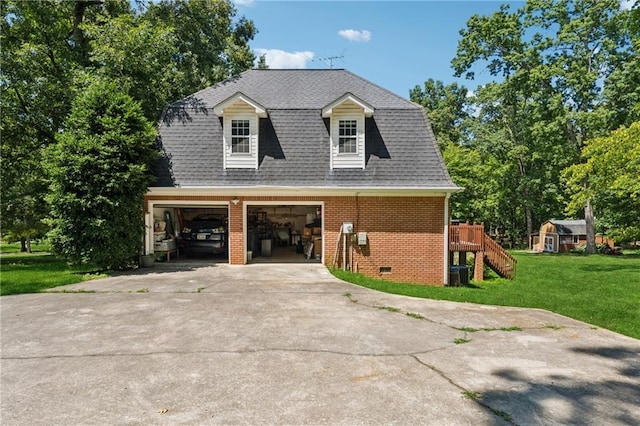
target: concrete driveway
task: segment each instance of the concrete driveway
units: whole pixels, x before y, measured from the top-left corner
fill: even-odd
[[[640,424],[640,341],[544,311],[432,301],[378,293],[336,280],[320,265],[251,265],[240,267],[222,265],[166,267],[64,287],[71,292],[1,297],[1,421],[2,425],[73,424],[459,424],[487,425],[500,424]]]

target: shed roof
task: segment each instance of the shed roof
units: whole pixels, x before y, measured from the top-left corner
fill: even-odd
[[[556,226],[556,232],[560,235],[586,235],[586,221],[583,219],[579,220],[551,220],[550,222]]]

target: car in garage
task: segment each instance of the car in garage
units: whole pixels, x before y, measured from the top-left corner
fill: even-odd
[[[181,250],[186,256],[199,255],[215,255],[228,253],[228,236],[227,223],[226,219],[216,215],[210,215],[204,214],[197,216],[185,224],[181,234]]]

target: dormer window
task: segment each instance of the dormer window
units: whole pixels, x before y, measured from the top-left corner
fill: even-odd
[[[357,144],[358,135],[357,120],[339,120],[338,123],[339,130],[338,145],[338,154],[357,154],[358,142]]]
[[[231,120],[231,147],[232,153],[250,153],[250,120]]]
[[[214,107],[214,114],[223,117],[223,169],[244,168],[258,169],[259,119],[267,117],[266,109],[256,102],[242,93],[239,92]]]
[[[372,117],[374,110],[370,105],[351,94],[347,93],[322,109],[322,116],[330,119],[330,169],[345,168],[365,168],[365,117]]]

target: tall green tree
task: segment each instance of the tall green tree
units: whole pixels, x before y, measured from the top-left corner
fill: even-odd
[[[142,18],[153,26],[162,25],[172,28],[176,39],[171,64],[178,72],[181,78],[175,82],[183,97],[188,95],[253,67],[256,58],[248,44],[254,37],[257,31],[253,22],[243,17],[237,17],[237,12],[232,2],[228,0],[165,0],[151,4]]]
[[[569,159],[574,163],[582,162],[581,151],[586,140],[599,135],[607,129],[607,115],[602,113],[602,85],[612,74],[616,67],[630,56],[630,39],[625,22],[628,13],[621,11],[618,0],[591,1],[587,0],[528,0],[524,7],[512,13],[507,5],[489,17],[473,16],[462,31],[457,54],[452,63],[456,74],[474,78],[470,70],[475,63],[484,63],[491,74],[505,78],[500,85],[502,95],[496,99],[509,114],[511,123],[505,123],[505,128],[512,141],[521,147],[519,161],[544,153],[545,146],[557,152],[556,162],[560,163]],[[587,222],[587,252],[595,251],[595,227],[591,200],[585,200],[584,215]],[[523,189],[530,190],[531,178]],[[551,137],[551,146],[543,139]],[[527,228],[534,221],[527,219]]]
[[[144,219],[143,206],[145,193],[153,178],[150,170],[157,156],[155,145],[156,129],[145,117],[139,104],[118,88],[115,83],[96,82],[91,85],[74,100],[66,131],[57,135],[57,143],[48,150],[47,169],[51,178],[51,191],[48,198],[52,211],[52,247],[55,253],[62,255],[74,263],[92,262],[103,268],[124,268],[136,262],[144,234]]]
[[[585,161],[571,166],[565,171],[569,187],[573,190],[573,196],[567,208],[570,213],[579,209],[587,199],[594,200],[595,209],[603,213],[599,220],[604,228],[608,229],[608,233],[619,241],[635,241],[640,239],[640,120],[613,132],[608,136],[588,140],[581,152]],[[583,185],[586,180],[589,185]]]
[[[2,1],[0,5],[2,16],[0,24],[0,109],[2,164],[1,170],[2,184],[1,188],[2,206],[1,225],[3,234],[22,241],[24,251],[29,249],[28,239],[43,235],[46,228],[44,221],[47,211],[44,199],[47,187],[41,161],[43,148],[55,142],[55,135],[62,130],[76,89],[73,76],[80,58],[82,46],[74,40],[74,25],[82,20],[76,8],[84,7],[86,2],[63,2],[56,4],[40,1]]]
[[[463,86],[459,86],[455,83],[445,86],[443,82],[439,80],[428,79],[424,84],[424,89],[416,85],[410,92],[410,100],[423,106],[426,111],[435,134],[436,134],[441,150],[449,143],[464,144],[464,122],[470,117],[467,100],[468,90]]]
[[[155,123],[166,104],[251,67],[255,58],[248,45],[256,32],[253,22],[239,16],[229,0],[203,1],[162,0],[155,2],[120,0],[35,1],[5,0],[0,3],[2,18],[0,22],[0,113],[2,162],[2,207],[1,226],[3,235],[9,234],[23,240],[44,233],[43,225],[47,212],[44,200],[48,187],[43,170],[42,153],[49,145],[57,143],[57,135],[65,132],[73,100],[85,88],[97,80],[111,80],[141,104],[146,118]]]

